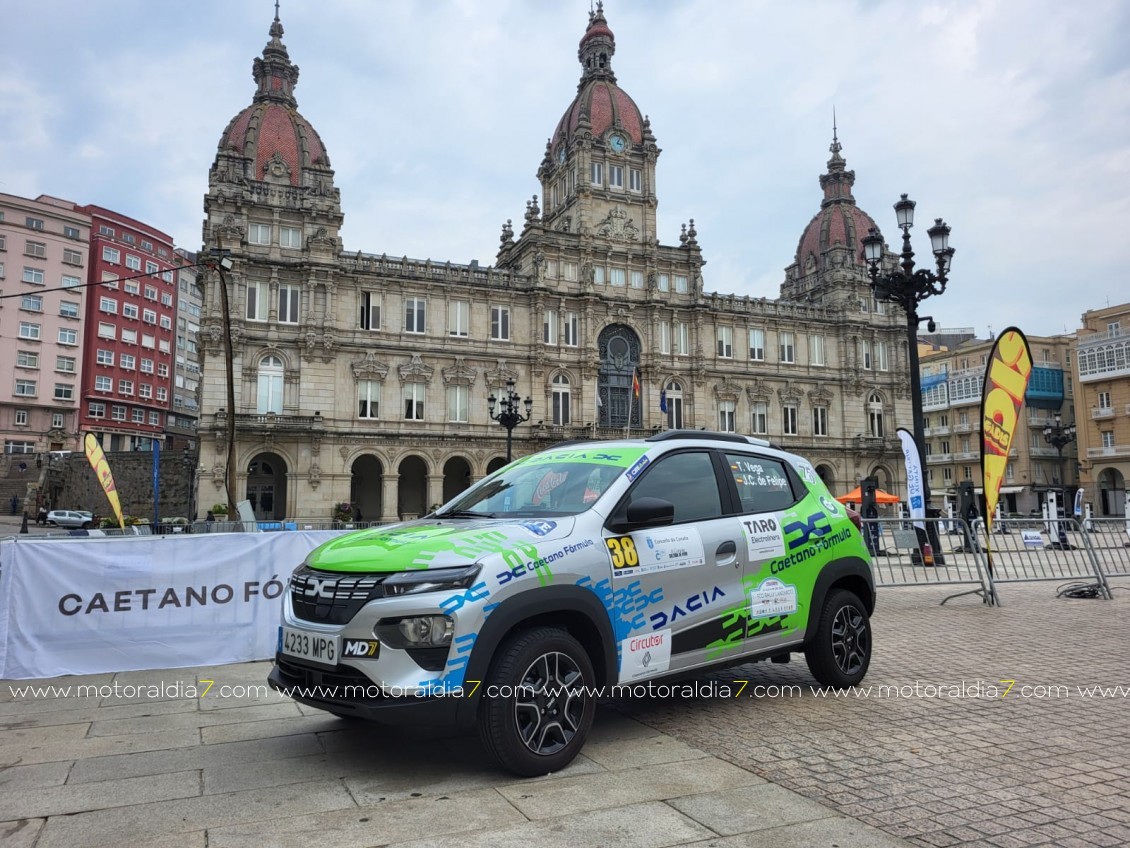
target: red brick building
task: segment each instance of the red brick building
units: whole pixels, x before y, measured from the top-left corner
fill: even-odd
[[[80,432],[95,432],[105,450],[151,450],[153,440],[163,441],[166,420],[171,409],[177,296],[176,261],[172,236],[111,210],[91,205],[77,210],[91,216],[90,249],[81,394],[79,416]]]

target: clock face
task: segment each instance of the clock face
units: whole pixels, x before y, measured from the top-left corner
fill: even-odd
[[[626,147],[626,140],[622,134],[614,133],[609,138],[609,146],[612,151],[618,153],[623,152]]]

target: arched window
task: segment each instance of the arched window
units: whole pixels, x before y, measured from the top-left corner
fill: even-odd
[[[552,423],[558,427],[570,424],[570,385],[568,377],[563,374],[559,374],[552,379]]]
[[[262,359],[259,365],[258,376],[257,409],[258,414],[269,413],[281,414],[283,407],[283,379],[284,375],[283,362],[276,356],[267,356]]]
[[[870,432],[871,437],[881,438],[885,436],[883,411],[883,404],[881,396],[877,393],[873,393],[869,396],[867,407]]]
[[[683,394],[681,383],[672,379],[665,387],[665,397],[667,421],[669,429],[682,429],[684,425]]]

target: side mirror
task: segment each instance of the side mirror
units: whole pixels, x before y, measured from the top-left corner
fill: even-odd
[[[619,532],[627,532],[633,530],[671,525],[674,520],[675,504],[662,499],[650,497],[644,497],[630,503],[627,508],[624,517],[614,523],[614,531]]]

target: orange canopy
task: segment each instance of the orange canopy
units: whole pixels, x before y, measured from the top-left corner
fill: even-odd
[[[875,502],[878,504],[893,504],[901,502],[899,497],[877,489],[875,493]],[[843,503],[862,503],[862,497],[861,488],[858,486],[852,491],[845,495],[838,497],[837,500]]]

